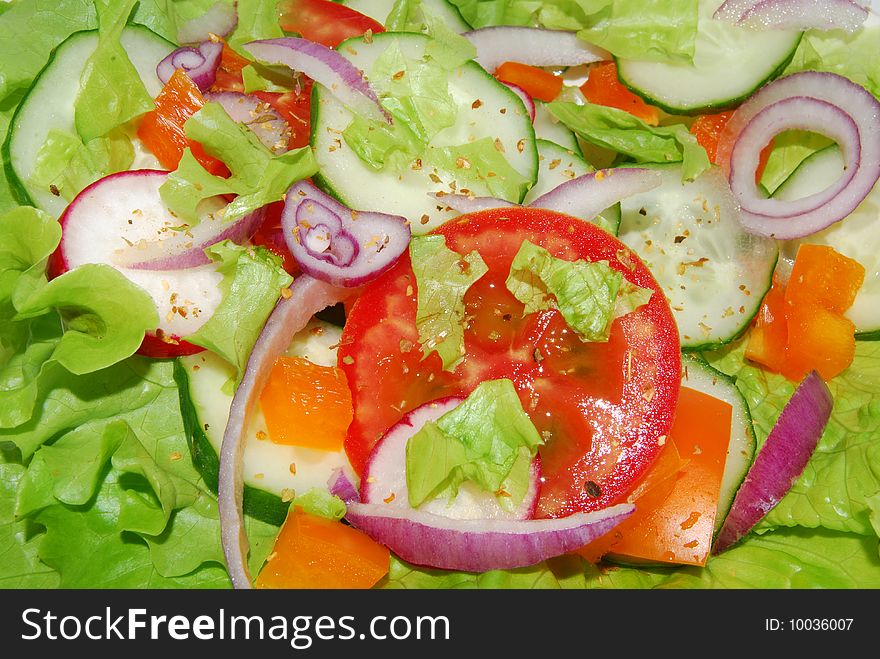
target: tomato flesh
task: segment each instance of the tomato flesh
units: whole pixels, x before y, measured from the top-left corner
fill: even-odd
[[[334,48],[347,38],[358,37],[369,31],[375,34],[385,31],[384,26],[368,16],[346,6],[330,0],[282,0],[278,6],[280,17],[280,25],[286,32],[294,32],[309,40]]]
[[[339,365],[345,370],[352,392],[355,414],[344,446],[355,469],[361,472],[375,443],[403,414],[425,402],[448,395],[466,396],[483,380],[509,377],[518,391],[523,407],[546,442],[541,448],[543,483],[536,515],[549,518],[598,509],[625,499],[658,455],[672,422],[679,388],[680,356],[677,330],[665,298],[648,270],[619,240],[595,226],[569,216],[532,208],[492,209],[459,218],[435,230],[446,237],[447,247],[463,255],[477,249],[490,270],[470,288],[464,299],[466,308],[465,355],[453,372],[444,371],[436,352],[422,358],[415,321],[417,306],[416,282],[407,257],[365,289],[349,314],[339,352]],[[632,283],[655,290],[648,304],[614,321],[608,343],[583,343],[555,309],[523,316],[523,306],[504,286],[514,256],[525,238],[565,260],[606,260]]]

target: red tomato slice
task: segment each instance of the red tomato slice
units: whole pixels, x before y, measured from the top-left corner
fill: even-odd
[[[385,32],[383,25],[356,10],[330,0],[282,0],[277,7],[280,14],[280,24],[283,30],[297,33],[305,38],[333,48],[346,39],[363,35],[367,31],[374,33]]]
[[[406,255],[393,269],[366,287],[350,311],[339,350],[339,363],[346,373],[353,395],[354,417],[344,445],[355,469],[361,472],[374,443],[406,412],[429,400],[451,395],[466,395],[486,379],[509,378],[515,385],[525,410],[547,442],[540,450],[544,478],[537,516],[551,517],[598,509],[622,500],[633,490],[660,452],[673,420],[680,382],[680,350],[676,326],[664,295],[648,270],[625,245],[596,226],[566,215],[530,208],[491,209],[456,219],[435,230],[446,237],[449,248],[463,255],[476,248],[490,269],[464,296],[468,321],[465,337],[466,356],[453,372],[444,372],[436,352],[422,360],[415,320],[417,306],[414,274]],[[556,311],[545,311],[522,317],[523,307],[504,286],[514,256],[525,238],[566,260],[606,260],[631,282],[655,291],[648,304],[614,321],[608,343],[583,343]]]

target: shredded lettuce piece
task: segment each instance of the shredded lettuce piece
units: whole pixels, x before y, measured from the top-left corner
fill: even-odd
[[[428,160],[439,168],[451,173],[455,176],[458,189],[474,189],[476,185],[486,188],[492,196],[515,202],[522,201],[532,182],[511,166],[494,140],[486,136],[476,141],[449,147],[429,147]]]
[[[301,495],[296,496],[291,503],[291,507],[295,506],[301,508],[304,512],[331,520],[338,521],[343,518],[347,510],[345,504],[340,498],[329,493],[327,490],[319,488],[313,488]]]
[[[419,337],[425,358],[436,350],[442,361],[444,370],[453,371],[464,355],[464,319],[465,313],[464,296],[470,286],[489,270],[477,251],[463,256],[449,249],[443,236],[414,236],[409,247],[413,270],[416,278],[418,302],[416,321]]]
[[[126,0],[119,2],[112,0],[94,0],[98,14],[99,32],[97,48],[87,61],[82,73],[81,88],[74,104],[76,129],[85,144],[155,108],[153,101],[119,39],[137,0]]]
[[[235,382],[240,379],[251,351],[269,315],[280,297],[282,289],[290,285],[293,279],[281,266],[281,259],[262,247],[256,248],[243,247],[229,241],[224,241],[208,248],[206,252],[211,258],[220,263],[219,271],[225,276],[221,285],[223,300],[211,317],[198,331],[187,337],[187,341],[211,350],[228,361],[236,370]]]
[[[531,461],[543,440],[524,410],[511,381],[507,379],[482,382],[463,402],[433,422],[428,423],[408,441],[406,449],[406,478],[410,505],[417,507],[426,501],[441,496],[454,500],[462,483],[473,482],[485,491],[496,494],[499,504],[506,509],[513,510],[521,503],[528,489]]]
[[[85,143],[77,136],[52,128],[38,154],[30,181],[33,185],[44,189],[55,186],[60,196],[69,201],[90,184],[112,173],[128,170],[134,159],[134,149],[130,138],[122,131],[117,129],[109,132],[106,136],[96,138]]]
[[[693,180],[703,172],[710,168],[711,164],[705,150],[683,124],[652,127],[626,111],[594,104],[581,105],[564,101],[553,101],[546,106],[557,119],[588,142],[628,156],[638,163],[662,163],[681,162],[683,179],[689,181]]]
[[[653,292],[626,281],[620,272],[611,268],[607,261],[589,262],[582,260],[572,262],[552,257],[548,251],[524,240],[512,263],[506,286],[517,299],[525,305],[523,316],[545,309],[558,309],[570,327],[576,331],[582,341],[608,341],[613,320],[634,310],[648,302]]]
[[[386,19],[385,26],[388,31],[411,32],[419,32],[429,34],[434,40],[428,47],[426,53],[450,71],[476,56],[476,50],[472,43],[450,28],[446,21],[435,13],[420,0],[396,0]]]
[[[231,221],[275,201],[281,200],[289,187],[295,182],[311,176],[318,171],[312,150],[306,147],[275,155],[245,126],[232,120],[218,103],[207,103],[185,123],[187,137],[201,143],[208,154],[223,161],[233,175],[226,179],[211,175],[196,160],[189,149],[185,150],[177,170],[171,173],[160,188],[160,195],[169,208],[181,218],[191,223],[199,222],[197,209],[200,201],[215,195],[233,193],[238,195],[225,209],[225,220]]]
[[[249,58],[249,54],[241,47],[251,41],[265,39],[280,38],[285,36],[279,24],[279,17],[277,11],[278,0],[238,0],[236,5],[237,9],[238,21],[235,29],[226,41],[234,49]]]

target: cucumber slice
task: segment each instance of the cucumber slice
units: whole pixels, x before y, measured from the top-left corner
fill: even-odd
[[[663,182],[658,188],[621,201],[622,215],[619,236],[648,266],[667,296],[678,325],[682,348],[686,350],[710,349],[727,343],[744,333],[770,286],[778,255],[776,241],[746,233],[737,219],[737,207],[721,171],[714,167],[691,182],[682,182],[680,165],[656,167],[663,177]]]
[[[533,123],[536,138],[553,142],[581,156],[583,155],[581,147],[576,134],[559,121],[546,107],[545,103],[539,100],[534,100],[535,108],[535,119]]]
[[[35,168],[37,156],[52,128],[76,135],[74,120],[74,103],[80,89],[80,80],[86,61],[97,46],[97,31],[85,31],[73,34],[56,48],[46,66],[33,82],[12,119],[3,152],[8,177],[19,202],[24,205],[34,205],[58,217],[64,210],[68,202],[49,191],[33,185],[29,180]],[[121,42],[151,96],[157,95],[163,86],[156,74],[156,65],[176,46],[141,25],[129,25],[122,31]]]
[[[801,37],[801,32],[778,30],[757,31],[741,28],[727,22],[713,19],[713,14],[724,0],[699,0],[699,20],[693,62],[664,62],[617,59],[618,74],[622,82],[649,103],[673,114],[691,114],[734,106],[762,85],[777,76],[792,59]]]
[[[462,16],[458,8],[445,0],[421,0],[421,10],[443,19],[450,28],[460,34],[473,29]],[[388,17],[397,0],[344,0],[343,4],[385,25]]]
[[[244,507],[247,514],[267,522],[279,525],[284,521],[292,492],[301,494],[315,487],[326,489],[328,480],[335,468],[350,466],[344,451],[333,452],[273,443],[270,438],[259,439],[267,428],[262,413],[257,409],[251,422],[245,452],[243,476],[245,484]],[[175,365],[175,376],[178,386],[182,413],[194,464],[210,488],[217,490],[219,452],[233,396],[225,388],[234,371],[223,359],[207,351],[196,355],[178,358]],[[335,348],[341,337],[341,328],[319,320],[313,320],[294,338],[286,354],[306,358],[314,363],[327,366],[336,366]]]
[[[875,185],[872,191],[847,218],[819,232],[803,238],[781,242],[781,256],[791,267],[800,244],[826,245],[862,264],[865,268],[865,279],[852,306],[844,314],[855,324],[857,338],[880,340],[880,239],[877,228],[877,221],[880,214],[880,185]],[[843,174],[844,169],[839,147],[833,145],[815,153],[805,159],[784,183],[775,191],[774,196],[786,200],[798,199],[820,191]]]
[[[538,150],[539,169],[537,182],[527,193],[523,201],[525,205],[563,183],[574,178],[593,172],[595,168],[578,154],[553,142],[539,139],[536,143]],[[619,228],[621,215],[619,203],[602,212],[600,216],[604,222],[604,227],[610,232],[616,234]]]
[[[713,368],[701,358],[684,354],[682,366],[682,386],[691,388],[729,403],[732,407],[731,432],[714,526],[716,535],[720,529],[738,490],[752,463],[756,449],[757,441],[748,404],[731,377]]]
[[[494,142],[512,167],[529,181],[529,188],[536,181],[538,166],[537,152],[531,121],[520,98],[471,60],[450,75],[449,90],[459,109],[455,124],[440,131],[433,139],[426,154],[402,171],[387,169],[376,171],[363,162],[340,135],[352,120],[352,114],[329,91],[317,85],[312,90],[311,142],[320,170],[314,180],[319,186],[351,208],[402,215],[412,221],[413,234],[422,234],[458,215],[431,195],[435,193],[461,192],[465,188],[477,196],[494,196],[482,181],[459,185],[455,173],[438,169],[430,164],[430,148],[456,146],[487,137]],[[405,33],[382,33],[373,36],[369,44],[361,39],[347,40],[338,50],[369,76],[373,63],[392,43],[396,43],[407,58],[415,60],[424,56],[425,48],[431,41],[426,35]]]

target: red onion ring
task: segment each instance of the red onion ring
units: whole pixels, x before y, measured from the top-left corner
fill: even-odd
[[[439,201],[445,204],[447,208],[451,209],[461,214],[471,213],[493,208],[511,207],[519,205],[499,198],[492,197],[474,196],[456,193],[431,193],[431,195]]]
[[[489,72],[494,72],[499,65],[506,61],[512,61],[537,66],[573,66],[600,61],[610,60],[611,56],[607,51],[580,40],[575,32],[516,26],[491,26],[462,33],[477,49],[475,60]]]
[[[341,499],[344,503],[348,504],[352,502],[359,503],[361,502],[358,489],[354,484],[352,480],[343,468],[336,468],[328,481],[328,489],[331,494]]]
[[[205,94],[205,100],[219,103],[226,111],[233,120],[246,126],[256,135],[265,146],[277,154],[287,151],[291,134],[291,128],[279,112],[266,102],[252,95],[231,91],[211,92]]]
[[[830,392],[820,376],[814,370],[801,383],[786,405],[748,472],[737,494],[719,533],[713,550],[714,554],[721,553],[744,537],[783,497],[791,488],[804,470],[817,445],[832,412],[833,400]]]
[[[756,30],[778,29],[787,30],[791,29],[798,30],[816,29],[821,30],[841,30],[853,32],[860,28],[869,15],[866,8],[851,0],[826,0],[819,2],[812,0],[727,0],[716,11],[713,18]]]
[[[289,250],[303,272],[337,286],[349,287],[360,286],[374,279],[394,265],[407,248],[411,237],[410,224],[404,217],[375,212],[354,211],[319,190],[306,180],[295,183],[287,192],[281,222],[284,237]]]
[[[202,92],[208,89],[215,83],[217,70],[220,62],[223,47],[221,43],[212,41],[205,41],[196,48],[184,46],[173,51],[157,64],[156,75],[165,85],[177,69],[182,69],[198,87]]]
[[[202,15],[189,20],[179,27],[177,34],[177,41],[181,44],[193,44],[208,40],[213,36],[224,37],[231,33],[237,25],[238,19],[234,5],[221,1],[213,5]]]
[[[593,513],[577,513],[565,518],[516,520],[478,519],[458,520],[400,507],[350,502],[345,519],[376,541],[389,547],[397,556],[410,563],[444,569],[473,572],[524,567],[580,548],[609,531],[631,514],[635,507],[631,504],[619,504]]]
[[[228,571],[233,587],[239,589],[252,589],[250,572],[247,565],[248,541],[245,531],[242,505],[243,489],[242,468],[246,439],[245,434],[251,414],[258,404],[260,394],[276,360],[288,347],[294,334],[303,328],[315,313],[344,300],[352,293],[351,289],[335,287],[305,274],[297,277],[290,289],[290,296],[280,299],[259,336],[250,355],[241,381],[234,395],[220,453],[218,496],[222,543]]]
[[[837,74],[806,71],[781,78],[760,89],[735,112],[721,134],[716,159],[728,177],[733,192],[741,206],[741,221],[750,232],[780,239],[788,239],[809,235],[845,218],[869,193],[880,176],[880,102],[862,87]],[[824,191],[799,200],[787,201],[766,199],[753,181],[759,153],[766,145],[765,139],[789,129],[806,127],[839,140],[846,159],[846,169],[842,178]],[[785,105],[772,109],[769,108],[784,101]],[[853,134],[850,123],[857,129]]]
[[[345,105],[360,115],[391,123],[391,116],[381,105],[375,92],[363,76],[362,72],[338,52],[320,44],[302,38],[284,37],[250,42],[244,46],[257,59],[267,64],[279,64],[303,73],[316,82],[324,86]]]

